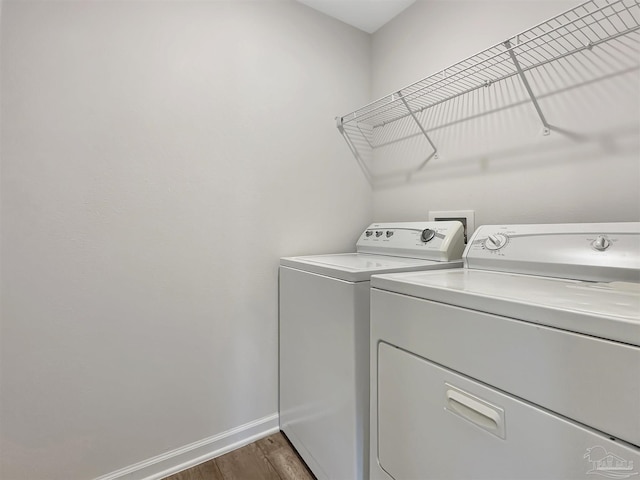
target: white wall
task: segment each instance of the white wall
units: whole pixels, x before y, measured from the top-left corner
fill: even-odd
[[[639,141],[640,81],[636,72],[542,98],[541,105],[549,123],[583,135],[579,142],[555,131],[549,136],[541,135],[542,126],[531,103],[433,131],[432,136],[439,150],[439,158],[431,160],[423,171],[409,180],[405,177],[385,184],[374,191],[374,216],[376,221],[425,218],[430,210],[472,209],[476,211],[476,224],[507,223],[638,221],[640,217],[640,156]],[[372,98],[379,98],[449,66],[581,3],[577,1],[418,1],[373,35]],[[481,105],[499,107],[502,101],[514,96],[525,101],[526,95],[518,79],[514,78],[439,107],[433,122],[449,117],[461,118]],[[608,54],[597,46],[593,51],[581,54],[577,62],[564,61],[544,68],[539,76],[531,77],[534,89],[554,92],[573,76],[581,79],[579,71],[594,73],[609,60]],[[384,163],[408,158],[407,151],[400,151],[376,161]],[[413,165],[426,156],[427,149],[416,155]]]
[[[350,250],[361,230],[372,220],[370,189],[336,129],[334,119],[347,105],[364,103],[370,98],[370,36],[291,1],[221,2],[42,2],[4,2],[1,23],[2,99],[2,180],[1,476],[2,480],[89,479],[277,413],[277,268],[279,256]]]
[[[638,160],[638,77],[633,75],[614,79],[613,88],[597,85],[542,100],[551,122],[588,133],[578,144],[556,133],[542,138],[538,121],[529,105],[433,133],[441,151],[422,174],[372,192],[335,128],[333,117],[426,76],[578,3],[573,1],[419,1],[371,37],[291,1],[228,2],[3,2],[0,29],[2,295],[0,432],[2,436],[0,478],[10,480],[85,479],[104,474],[271,415],[277,411],[277,261],[281,255],[347,251],[368,221],[425,219],[429,210],[476,209],[476,223],[635,220],[640,219],[640,168]],[[509,84],[495,88],[498,98],[519,87]]]

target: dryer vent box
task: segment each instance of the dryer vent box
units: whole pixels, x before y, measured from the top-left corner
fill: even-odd
[[[464,239],[465,245],[475,230],[474,210],[458,210],[456,211],[429,211],[429,221],[454,221],[452,220],[460,221],[464,227]]]

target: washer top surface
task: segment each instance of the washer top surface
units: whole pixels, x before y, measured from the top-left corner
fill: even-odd
[[[281,258],[281,265],[346,281],[353,282],[368,281],[372,275],[376,274],[422,270],[450,268],[462,268],[462,260],[456,260],[444,262],[412,258],[360,253],[346,253],[344,254],[335,254]]]
[[[372,287],[461,307],[640,346],[640,223],[484,226],[475,232],[463,255],[465,268],[457,271],[398,274],[372,278]]]
[[[373,274],[420,270],[452,268],[462,267],[462,253],[464,249],[464,229],[462,223],[455,221],[442,221],[440,222],[421,222],[375,223],[369,226],[360,236],[356,245],[357,253],[351,253],[288,257],[282,258],[280,265],[351,282],[368,281]]]

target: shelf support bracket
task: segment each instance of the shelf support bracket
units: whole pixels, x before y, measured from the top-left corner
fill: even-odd
[[[515,54],[512,49],[510,40],[506,40],[504,44],[515,66],[519,76],[526,90],[543,125],[543,135],[550,135],[551,127],[547,121],[539,105],[536,97]]]
[[[365,175],[366,178],[370,185],[373,186],[373,177],[372,173],[364,160],[361,156],[357,148],[350,138],[345,130],[343,121],[343,117],[336,117],[336,125],[339,131],[345,140],[349,148],[356,159],[357,162]]]
[[[438,151],[435,145],[430,138],[425,129],[422,125],[417,117],[400,91],[398,91],[397,94],[404,104],[407,110],[415,122],[418,126],[432,148],[433,152],[429,155],[417,169],[418,170],[422,169],[428,162],[432,158],[438,158]]]

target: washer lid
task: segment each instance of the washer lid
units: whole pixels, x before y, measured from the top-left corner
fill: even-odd
[[[418,272],[377,276],[372,278],[371,287],[379,289],[475,310],[499,315],[640,346],[640,288],[639,284],[622,282],[598,283],[519,274],[467,269],[458,269],[444,272]]]
[[[412,258],[356,253],[346,253],[344,254],[336,254],[309,256],[289,257],[281,259],[280,265],[352,282],[368,281],[372,274],[448,268],[462,267],[462,260],[443,262]]]

